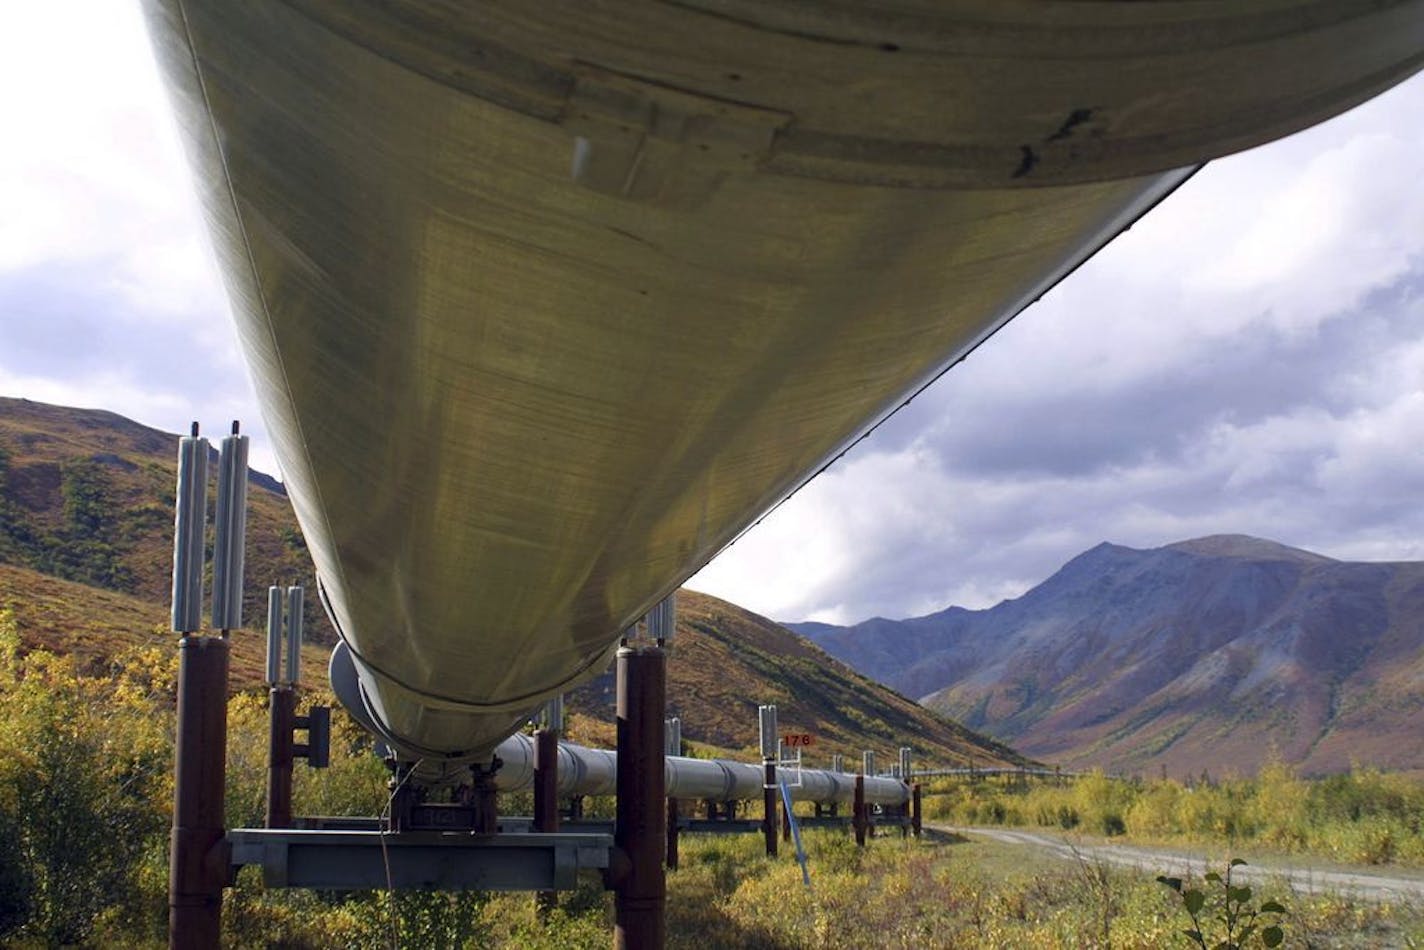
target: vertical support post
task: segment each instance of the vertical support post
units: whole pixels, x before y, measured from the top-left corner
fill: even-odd
[[[559,830],[558,789],[558,745],[562,715],[556,716],[551,708],[547,713],[547,721],[533,732],[535,762],[533,816],[533,831],[541,833],[554,833]],[[537,895],[537,904],[542,912],[557,906],[557,891],[543,891]],[[561,707],[561,702],[549,705]]]
[[[775,705],[764,705],[759,707],[760,750],[763,760],[764,774],[763,803],[764,807],[763,830],[767,857],[776,857],[778,853],[777,812],[780,803],[777,791],[777,760],[779,756],[779,741],[777,723],[777,710]]]
[[[222,893],[228,877],[228,862],[225,847],[225,790],[226,712],[230,644],[224,638],[187,636],[180,640],[178,685],[174,807],[170,857],[169,918],[169,945],[172,950],[212,950],[219,947]]]
[[[558,778],[558,751],[559,731],[549,728],[538,728],[533,733],[535,760],[533,829],[537,832],[551,833],[559,831],[559,822],[557,788]]]
[[[863,848],[866,842],[867,822],[866,806],[864,794],[865,775],[857,775],[855,781],[855,787],[853,803],[853,816],[852,821],[856,844]]]
[[[492,835],[498,833],[497,788],[495,782],[495,775],[503,763],[498,757],[494,757],[488,767],[473,766],[471,770],[473,774],[471,803],[474,808],[472,832],[481,835]]]
[[[678,869],[679,855],[678,851],[679,841],[679,807],[676,799],[670,796],[667,800],[666,852],[665,864],[668,869],[674,870]],[[673,717],[665,720],[665,756],[681,756],[682,749],[680,717]]]
[[[269,748],[265,824],[269,828],[288,828],[292,826],[293,771],[296,754],[293,732],[296,727],[296,688],[298,676],[298,659],[293,645],[292,630],[297,629],[296,637],[300,638],[301,588],[284,588],[269,587],[267,635],[267,676],[269,684]],[[282,677],[281,656],[284,640],[288,649],[286,676]],[[287,610],[284,623],[284,605]]]
[[[775,760],[767,759],[764,763],[764,809],[763,828],[766,856],[775,858],[778,853],[778,822],[777,817],[779,806],[777,791],[777,768]]]
[[[290,828],[292,824],[292,791],[294,762],[295,692],[291,685],[277,684],[269,690],[269,759],[265,823],[267,828]]]
[[[617,790],[614,839],[616,851],[625,863],[613,876],[615,895],[615,950],[660,950],[666,943],[665,905],[666,901],[665,856],[665,816],[666,782],[664,756],[664,719],[666,688],[665,652],[655,644],[620,647],[616,658]]]
[[[922,832],[922,799],[921,786],[919,782],[912,784],[911,813],[912,832],[916,838],[920,837]]]
[[[679,865],[679,831],[678,827],[679,817],[678,801],[674,798],[667,798],[666,856],[666,867],[671,870],[676,870]]]

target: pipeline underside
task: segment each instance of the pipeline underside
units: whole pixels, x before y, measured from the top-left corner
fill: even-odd
[[[483,760],[544,700],[604,670],[621,632],[901,400],[964,355],[1179,184],[1199,162],[1294,131],[1366,99],[1421,67],[1424,2],[955,2],[765,5],[744,0],[610,4],[147,0],[153,37],[201,186],[246,356],[330,613],[353,655],[364,702],[404,759]]]

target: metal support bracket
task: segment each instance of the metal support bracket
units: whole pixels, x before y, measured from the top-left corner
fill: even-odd
[[[398,889],[528,891],[574,889],[578,870],[608,868],[613,844],[612,835],[575,833],[474,835],[431,832],[326,831],[278,829],[234,829],[227,833],[233,870],[250,864],[261,867],[266,887],[299,887],[326,890]]]

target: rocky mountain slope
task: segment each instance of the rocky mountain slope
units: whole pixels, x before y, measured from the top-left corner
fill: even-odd
[[[171,644],[167,623],[177,436],[151,429],[109,413],[0,398],[0,610],[12,609],[26,644],[80,655],[95,664],[124,646]],[[912,744],[922,762],[1006,764],[1024,761],[1009,748],[979,736],[852,671],[809,642],[766,619],[705,595],[683,592],[669,673],[669,713],[683,717],[683,736],[711,748],[740,752],[756,747],[756,705],[776,702],[785,731],[811,732],[819,742],[810,754],[818,762],[837,751],[853,755],[868,747],[889,755],[901,744]],[[246,616],[253,625],[264,617],[268,584],[312,583],[313,569],[289,504],[277,481],[254,473],[249,495]],[[610,675],[587,685],[570,699],[583,742],[613,742]],[[261,674],[261,635],[251,630],[235,633],[233,672],[237,688],[257,687]],[[318,642],[332,643],[333,634],[311,597],[306,627]],[[304,665],[309,681],[325,679],[325,650],[312,646]]]
[[[1345,769],[1356,763],[1403,769],[1424,768],[1424,737],[1417,725],[1424,698],[1424,563],[1349,563],[1246,536],[1214,536],[1143,551],[1105,543],[1076,557],[1053,576],[1021,597],[978,612],[957,608],[902,622],[878,619],[844,629],[821,624],[791,624],[861,671],[1034,756],[1073,765],[1098,765],[1122,771],[1166,769],[1174,774],[1252,772],[1272,752],[1310,774]]]

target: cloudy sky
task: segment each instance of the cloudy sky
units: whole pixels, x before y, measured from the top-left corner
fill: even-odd
[[[692,584],[777,618],[848,622],[875,615],[907,617],[950,605],[987,606],[1025,591],[1074,554],[1105,539],[1142,548],[1214,532],[1252,533],[1346,559],[1424,558],[1424,124],[1424,76],[1337,120],[1279,143],[1215,163],[704,570]],[[0,0],[0,131],[0,394],[106,409],[176,432],[196,417],[212,430],[240,417],[255,436],[254,465],[274,471],[137,10],[112,1],[23,3]]]

